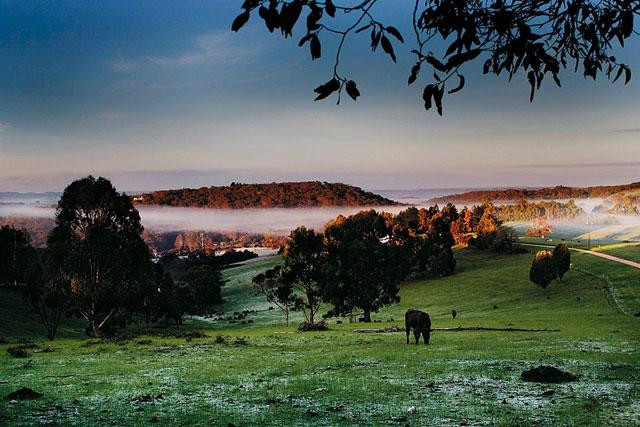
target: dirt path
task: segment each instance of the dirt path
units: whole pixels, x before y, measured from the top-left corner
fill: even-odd
[[[571,250],[595,256],[612,261],[627,265],[635,268],[640,269],[640,263],[629,260],[611,255],[605,253],[576,248],[568,248]],[[518,243],[519,245],[545,248],[549,248],[553,249],[555,247],[551,245],[534,244],[526,243]]]

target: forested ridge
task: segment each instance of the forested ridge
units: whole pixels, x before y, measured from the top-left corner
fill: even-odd
[[[258,184],[249,184],[233,183],[229,186],[192,188],[157,191],[134,196],[134,202],[147,205],[159,205],[185,207],[202,207],[226,209],[259,208],[327,207],[332,206],[379,206],[398,205],[398,203],[373,193],[365,191],[360,188],[341,183],[331,183],[315,181],[306,182],[290,182]]]
[[[501,189],[473,191],[443,196],[431,199],[430,202],[472,202],[493,201],[502,201],[524,199],[567,199],[600,197],[605,198],[621,192],[640,189],[640,182],[627,184],[606,186],[576,187],[559,186],[530,189],[524,188]]]

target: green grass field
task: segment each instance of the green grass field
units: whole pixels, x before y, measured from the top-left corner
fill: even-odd
[[[0,334],[11,340],[31,337],[37,345],[27,360],[8,356],[6,348],[15,344],[0,344],[0,396],[25,385],[45,394],[41,399],[12,403],[0,401],[0,425],[66,424],[99,425],[195,424],[204,425],[405,425],[532,425],[638,425],[640,421],[640,318],[632,315],[640,310],[640,271],[584,254],[572,254],[575,269],[544,291],[527,280],[531,254],[503,256],[467,249],[457,250],[458,267],[455,276],[407,283],[401,287],[401,302],[374,315],[374,319],[383,321],[365,327],[401,325],[405,309],[412,307],[429,311],[434,327],[475,326],[556,329],[560,332],[433,332],[431,345],[406,345],[404,333],[353,333],[359,325],[330,321],[330,332],[299,333],[294,328],[301,315],[294,316],[291,328],[281,326],[281,314],[247,287],[252,276],[278,262],[278,258],[225,270],[224,312],[257,309],[252,323],[206,322],[193,319],[179,331],[202,330],[206,338],[175,338],[173,329],[120,341],[103,343],[83,336],[84,323],[72,320],[64,325],[60,338],[50,344],[38,336],[43,331],[32,317],[21,311],[19,297],[0,291]],[[553,385],[523,382],[519,373],[544,362],[579,375],[576,382]],[[607,276],[614,289],[603,288],[602,274]],[[452,308],[459,312],[455,321],[450,315]]]

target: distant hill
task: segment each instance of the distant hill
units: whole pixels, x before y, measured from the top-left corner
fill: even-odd
[[[376,194],[364,191],[360,188],[341,183],[331,183],[315,181],[307,182],[292,182],[257,184],[245,184],[233,183],[229,186],[211,187],[204,187],[196,189],[183,189],[158,191],[132,196],[136,204],[184,207],[201,207],[225,209],[264,208],[334,207],[339,206],[355,207],[360,206],[380,206],[399,205],[399,203]]]
[[[502,201],[523,199],[559,199],[596,198],[606,198],[614,194],[626,191],[630,191],[640,189],[640,182],[635,182],[630,184],[606,186],[578,187],[571,187],[561,186],[532,189],[509,189],[491,190],[473,191],[443,196],[431,199],[430,202],[439,203],[444,203],[448,202],[457,203],[480,202],[485,200],[494,201]]]

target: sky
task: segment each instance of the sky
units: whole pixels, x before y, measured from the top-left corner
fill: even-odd
[[[627,85],[587,80],[568,71],[561,73],[562,89],[546,80],[533,103],[529,103],[529,87],[523,75],[509,83],[503,78],[481,76],[481,60],[466,67],[467,86],[463,91],[445,98],[443,118],[422,108],[421,87],[432,82],[426,72],[415,87],[405,84],[413,59],[410,45],[395,45],[399,63],[393,64],[382,51],[370,52],[367,31],[349,41],[341,67],[342,73],[357,82],[362,95],[356,103],[349,99],[314,102],[313,88],[330,79],[336,38],[323,37],[323,59],[312,62],[307,49],[296,46],[303,30],[300,24],[293,39],[269,33],[256,15],[239,33],[232,33],[229,26],[240,10],[240,0],[58,1],[0,1],[0,191],[60,191],[72,180],[89,174],[107,176],[123,191],[223,185],[233,182],[256,182],[313,180],[340,181],[370,189],[444,188],[608,184],[640,181],[640,82],[635,78]],[[395,26],[410,38],[410,2],[380,0],[372,11],[382,21]],[[615,55],[640,75],[640,41],[636,39]]]

